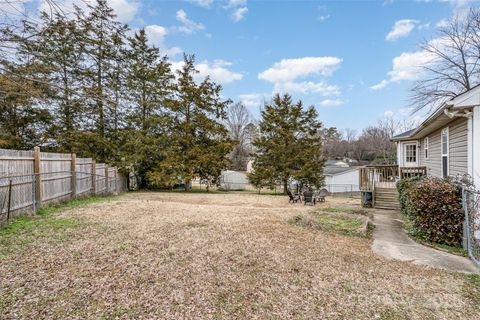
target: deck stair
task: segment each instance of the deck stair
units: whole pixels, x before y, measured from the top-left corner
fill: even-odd
[[[375,208],[391,210],[399,210],[400,208],[398,197],[398,192],[396,188],[383,188],[375,187],[374,194],[374,202],[373,207]]]

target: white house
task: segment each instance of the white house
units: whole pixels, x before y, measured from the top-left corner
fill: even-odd
[[[324,169],[325,182],[327,190],[334,193],[345,192],[355,192],[359,191],[359,173],[358,169],[346,166],[325,166]]]
[[[396,136],[392,140],[397,142],[397,162],[400,167],[427,167],[427,175],[438,177],[454,176],[458,174],[468,174],[473,178],[476,188],[480,190],[480,86],[476,86],[470,90],[461,94],[445,103],[422,123],[419,127]]]

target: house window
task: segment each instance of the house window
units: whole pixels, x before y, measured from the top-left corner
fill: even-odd
[[[442,177],[444,178],[448,176],[449,174],[449,163],[448,159],[449,155],[449,132],[448,127],[442,130],[441,137],[441,143],[442,161],[441,166],[442,164]]]
[[[416,144],[409,144],[405,145],[405,162],[408,164],[413,164],[417,162],[417,148]]]
[[[428,159],[428,153],[429,143],[429,139],[427,136],[424,140],[424,158],[427,159]]]

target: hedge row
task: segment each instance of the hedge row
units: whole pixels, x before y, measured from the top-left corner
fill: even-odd
[[[428,241],[443,244],[455,246],[461,245],[463,228],[464,214],[462,206],[461,187],[457,182],[448,179],[428,178],[414,178],[400,181],[397,185],[402,213],[406,216],[411,227],[409,231],[414,235]]]

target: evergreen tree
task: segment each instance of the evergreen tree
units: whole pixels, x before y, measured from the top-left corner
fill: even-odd
[[[167,115],[164,107],[165,101],[172,91],[172,83],[173,77],[167,57],[161,57],[158,48],[149,46],[144,28],[129,38],[129,48],[126,53],[126,58],[128,62],[126,66],[126,86],[128,94],[129,112],[126,122],[128,127],[123,131],[126,143],[123,149],[127,162],[132,164],[139,179],[140,186],[145,187],[147,182],[146,173],[158,164],[162,159],[162,150],[165,145],[167,124],[166,126]]]
[[[119,107],[116,101],[115,93],[118,89],[118,82],[112,80],[112,76],[115,72],[119,60],[117,48],[122,45],[127,27],[116,20],[116,16],[105,0],[97,0],[96,6],[90,6],[90,11],[87,17],[77,10],[77,19],[80,25],[84,46],[83,50],[87,57],[83,75],[85,83],[84,92],[89,99],[87,99],[90,109],[88,113],[90,119],[89,124],[93,130],[79,136],[78,142],[85,144],[97,155],[97,159],[101,161],[113,160],[116,156],[116,147],[108,137],[111,130],[115,112]]]
[[[45,85],[31,78],[31,75],[37,72],[38,66],[24,61],[20,58],[17,65],[3,61],[0,64],[1,68],[0,77],[0,148],[25,149],[30,149],[37,145],[44,143],[46,139],[45,133],[51,121],[50,113],[45,109],[40,106],[37,102],[43,95],[46,89]]]
[[[257,186],[270,185],[277,182],[283,183],[285,194],[288,187],[288,183],[291,178],[298,180],[305,184],[318,187],[324,183],[323,170],[324,160],[322,156],[322,148],[320,132],[323,126],[317,119],[318,115],[313,106],[305,110],[301,101],[294,104],[290,95],[286,94],[282,96],[275,95],[271,104],[267,104],[261,114],[262,118],[259,124],[259,130],[260,136],[252,142],[256,150],[253,165],[254,171],[249,177]]]
[[[232,148],[232,144],[228,136],[228,131],[222,123],[226,115],[226,107],[232,102],[228,100],[222,100],[220,96],[221,86],[212,82],[208,77],[198,85],[194,80],[194,75],[199,72],[194,67],[194,57],[185,55],[183,68],[177,72],[178,78],[173,98],[166,101],[171,114],[169,142],[165,152],[165,159],[156,169],[149,174],[149,178],[158,185],[169,186],[179,183],[185,183],[185,190],[189,190],[193,179],[199,178],[210,183],[217,183],[221,170],[228,166],[228,155]]]
[[[23,50],[29,52],[42,67],[42,71],[34,76],[48,83],[48,91],[44,98],[43,103],[47,104],[54,116],[54,120],[49,130],[49,134],[54,144],[49,146],[60,152],[75,152],[82,153],[80,149],[74,150],[73,145],[78,132],[86,122],[82,106],[83,100],[80,94],[82,87],[80,75],[80,69],[84,59],[80,34],[75,20],[68,20],[65,16],[58,13],[52,18],[44,11],[41,15],[42,24],[41,29],[33,31],[39,35],[32,41],[28,41],[29,45],[22,45]]]

